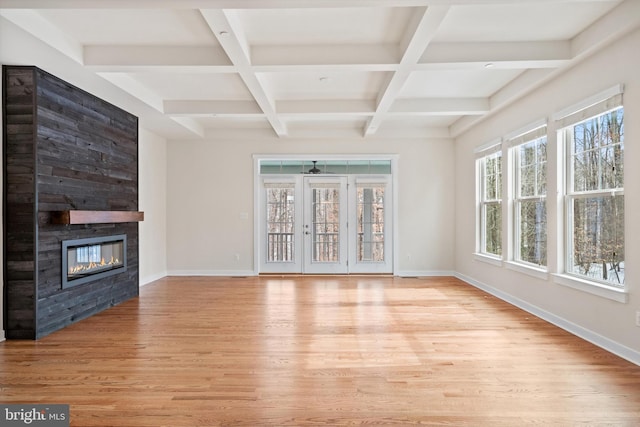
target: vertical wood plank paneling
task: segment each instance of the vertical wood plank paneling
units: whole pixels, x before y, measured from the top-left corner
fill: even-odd
[[[36,285],[35,280],[35,229],[34,218],[35,214],[34,159],[35,154],[34,103],[35,84],[33,72],[28,68],[11,68],[3,67],[3,158],[4,248],[4,280],[5,328],[7,338],[35,338],[36,323],[35,318]]]
[[[138,294],[138,223],[77,225],[66,226],[51,224],[47,212],[74,209],[97,210],[138,210],[138,122],[136,117],[35,67],[6,67],[6,74],[10,75],[14,68],[31,78],[30,117],[24,104],[28,101],[23,91],[14,88],[6,92],[5,103],[8,112],[14,112],[13,122],[7,122],[7,131],[20,136],[9,140],[13,145],[12,156],[5,156],[5,173],[11,171],[16,175],[7,187],[6,194],[21,200],[27,210],[20,215],[21,222],[12,220],[8,225],[32,229],[31,240],[24,234],[19,242],[6,239],[7,247],[32,252],[30,271],[32,281],[38,278],[30,297],[34,311],[37,315],[30,326],[34,338],[38,338],[128,299]],[[127,272],[97,281],[62,290],[61,281],[61,242],[65,240],[112,235],[128,234]],[[25,132],[31,132],[31,151],[27,150]],[[36,205],[38,210],[37,227],[34,223]],[[29,185],[32,189],[31,194],[23,192]]]

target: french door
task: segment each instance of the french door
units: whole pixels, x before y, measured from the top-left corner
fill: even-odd
[[[336,274],[359,273],[392,273],[391,216],[391,198],[389,177],[384,175],[376,176],[347,175],[288,176],[264,176],[261,180],[261,252],[260,273],[275,273]]]
[[[304,177],[303,216],[304,239],[303,248],[303,255],[304,259],[303,272],[311,274],[343,274],[348,273],[348,250],[347,219],[348,204],[347,193],[347,177]]]

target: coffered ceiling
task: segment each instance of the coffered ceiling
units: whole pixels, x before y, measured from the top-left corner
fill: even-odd
[[[286,137],[330,137],[457,136],[484,116],[504,107],[560,71],[640,25],[639,1],[629,0],[363,0],[0,0],[0,15],[71,58],[88,71],[103,77],[152,109],[162,119],[149,122],[152,129],[170,138],[205,138],[211,135],[234,135],[250,130]]]

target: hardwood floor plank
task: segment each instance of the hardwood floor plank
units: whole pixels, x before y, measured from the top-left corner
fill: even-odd
[[[405,279],[389,277],[253,277],[242,279],[199,277],[167,277],[142,288],[140,296],[37,341],[7,341],[0,344],[0,403],[66,403],[71,405],[71,426],[184,426],[377,425],[496,426],[550,425],[565,426],[640,426],[640,368],[470,286],[454,278]]]

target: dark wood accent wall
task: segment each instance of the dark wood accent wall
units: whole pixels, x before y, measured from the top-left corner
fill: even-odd
[[[4,242],[5,247],[4,276],[5,329],[8,338],[38,338],[128,299],[138,294],[138,222],[62,225],[51,222],[51,212],[74,210],[107,211],[138,211],[138,121],[136,117],[35,67],[3,66]],[[65,240],[104,236],[125,233],[128,239],[127,272],[63,290],[61,276],[61,242]]]

